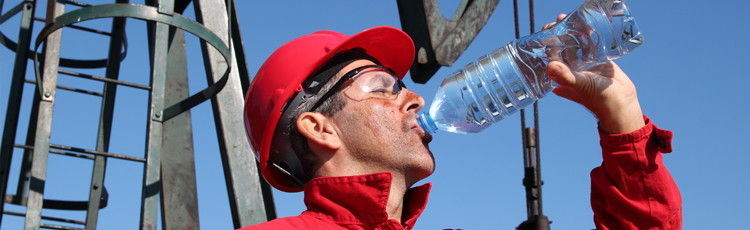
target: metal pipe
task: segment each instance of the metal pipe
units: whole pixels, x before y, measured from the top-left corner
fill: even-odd
[[[50,153],[54,153],[56,154],[74,157],[76,157],[88,159],[94,159],[94,157],[90,156],[67,152],[55,150],[49,150]],[[15,143],[14,147],[23,148],[23,149],[32,150],[35,148],[32,146],[16,144]]]
[[[65,90],[77,92],[86,94],[98,96],[102,96],[102,94],[100,93],[86,90],[69,87],[59,85],[55,86],[59,89],[63,89]],[[31,83],[36,85],[37,82],[32,80],[26,79],[23,80],[27,83]]]
[[[85,153],[95,155],[110,157],[121,159],[142,162],[147,161],[143,158],[136,157],[123,155],[104,152],[84,149],[80,148],[73,147],[54,144],[50,144],[51,149],[52,148],[61,149],[73,151],[81,153]]]
[[[85,230],[87,229],[78,228],[63,226],[47,224],[43,223],[40,223],[39,227],[42,228],[52,229],[65,230]]]
[[[10,86],[7,108],[5,111],[5,116],[4,127],[2,137],[2,142],[0,142],[0,197],[4,197],[6,193],[13,150],[13,145],[15,142],[18,120],[20,113],[21,101],[23,93],[23,79],[25,79],[28,57],[28,52],[25,52],[29,49],[33,28],[33,23],[32,19],[35,9],[35,1],[23,1],[22,14],[18,39],[19,42],[16,48],[16,54]],[[4,211],[4,203],[0,203],[0,211]],[[2,222],[2,218],[0,218],[0,225]]]
[[[69,223],[84,225],[86,223],[82,221],[58,218],[54,217],[42,216],[42,219],[54,221]],[[25,213],[21,213],[9,211],[3,211],[3,214],[25,217]]]
[[[59,73],[71,76],[79,77],[81,78],[94,80],[121,85],[135,88],[147,90],[151,90],[151,87],[143,85],[127,82],[116,80],[101,77],[85,74],[60,69],[58,72]]]

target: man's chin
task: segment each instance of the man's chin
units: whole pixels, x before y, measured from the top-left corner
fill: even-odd
[[[436,164],[435,159],[433,154],[429,149],[429,148],[426,143],[425,146],[425,148],[430,157],[429,162],[426,158],[422,168],[426,175],[424,176],[425,178],[433,174],[435,170],[436,166]]]
[[[414,181],[414,183],[412,183],[412,185],[417,183],[425,179],[433,174],[435,169],[434,164],[429,168],[424,168],[416,177]]]

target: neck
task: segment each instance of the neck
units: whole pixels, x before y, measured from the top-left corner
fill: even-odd
[[[393,175],[386,210],[389,219],[393,219],[403,223],[402,217],[404,206],[404,197],[407,191],[415,182],[407,182],[404,173],[400,173],[395,170],[389,170],[378,167],[374,167],[370,164],[362,164],[358,161],[348,158],[349,154],[330,154],[328,158],[322,160],[319,168],[318,169],[318,175],[323,177],[336,176],[362,175],[379,172],[390,171]]]
[[[404,205],[404,197],[407,191],[412,185],[407,183],[402,174],[393,173],[393,176],[386,206],[386,211],[389,219],[393,219],[403,223],[402,216]],[[342,166],[344,167],[328,167],[331,165],[323,164],[319,172],[320,176],[324,177],[333,176],[340,176],[361,175],[373,173],[372,171],[364,172],[360,170],[355,170],[350,167]]]
[[[405,183],[403,178],[395,175],[392,182],[386,209],[389,219],[393,219],[403,223],[402,217],[402,213],[404,208],[404,198],[405,194],[409,187]]]

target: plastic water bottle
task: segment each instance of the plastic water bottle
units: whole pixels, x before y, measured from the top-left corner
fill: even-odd
[[[425,131],[432,133],[441,130],[457,133],[477,133],[500,121],[548,94],[558,85],[547,76],[545,69],[550,61],[560,61],[568,65],[574,71],[581,71],[593,66],[608,62],[633,51],[642,44],[643,38],[625,2],[621,0],[587,0],[584,4],[566,16],[567,17],[548,29],[517,39],[495,50],[460,69],[444,79],[427,113],[421,113],[418,122]]]

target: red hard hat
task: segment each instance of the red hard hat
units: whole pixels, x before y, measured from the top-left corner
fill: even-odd
[[[286,110],[292,110],[296,108],[285,108],[298,92],[302,91],[302,84],[310,75],[316,71],[335,55],[354,48],[360,48],[365,50],[367,54],[378,60],[382,65],[391,69],[397,74],[399,78],[403,78],[411,66],[414,56],[414,45],[409,36],[401,30],[386,26],[380,26],[365,30],[350,37],[341,33],[330,31],[320,31],[300,37],[285,44],[276,50],[259,69],[250,86],[246,99],[244,111],[245,130],[259,164],[262,176],[274,187],[284,192],[298,192],[304,190],[298,184],[287,180],[283,172],[279,171],[278,165],[283,165],[289,173],[297,178],[304,178],[302,167],[294,152],[290,151],[290,147],[272,147],[276,146],[290,146],[288,140],[275,135],[280,117]]]

